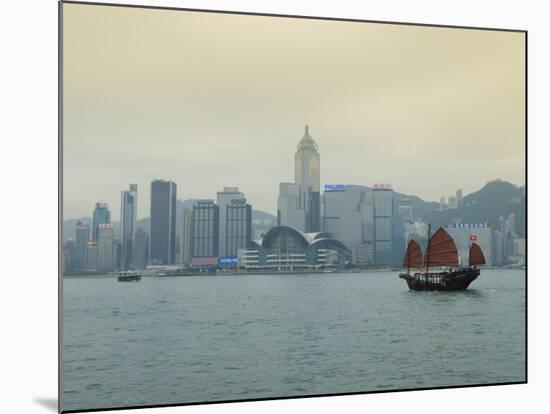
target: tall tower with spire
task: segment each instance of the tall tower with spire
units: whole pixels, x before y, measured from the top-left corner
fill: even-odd
[[[305,124],[305,132],[297,147],[295,158],[295,182],[299,187],[300,191],[299,196],[299,208],[305,211],[305,232],[316,232],[320,231],[320,156],[317,145],[309,133],[309,126]]]

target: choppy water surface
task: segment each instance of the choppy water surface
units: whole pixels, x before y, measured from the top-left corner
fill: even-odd
[[[524,270],[484,270],[467,292],[411,292],[395,272],[349,274],[263,275],[144,278],[138,283],[120,283],[114,278],[64,278],[64,410],[272,397],[518,381],[525,380],[525,303]]]

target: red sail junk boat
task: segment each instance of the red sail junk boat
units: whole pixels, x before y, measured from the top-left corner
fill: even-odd
[[[443,228],[439,228],[428,240],[426,255],[424,257],[419,243],[413,240],[409,242],[402,266],[407,269],[406,273],[399,274],[399,278],[404,279],[411,290],[434,291],[445,291],[464,290],[480,275],[480,269],[476,266],[485,264],[485,258],[480,246],[474,243],[470,246],[468,267],[460,267],[458,251],[452,238]],[[410,268],[425,269],[411,275]],[[430,267],[440,269],[436,271],[430,271]]]

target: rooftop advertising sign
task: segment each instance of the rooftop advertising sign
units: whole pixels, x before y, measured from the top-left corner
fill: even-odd
[[[325,184],[324,189],[324,191],[328,192],[333,191],[345,191],[345,185],[343,184]]]

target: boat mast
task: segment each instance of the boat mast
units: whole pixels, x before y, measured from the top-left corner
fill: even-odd
[[[410,274],[410,242],[411,244],[410,240],[407,246],[407,274]]]
[[[426,283],[428,279],[429,264],[429,260],[430,256],[429,257],[430,252],[431,236],[431,225],[429,225],[428,230],[428,241],[427,245],[426,262]]]

